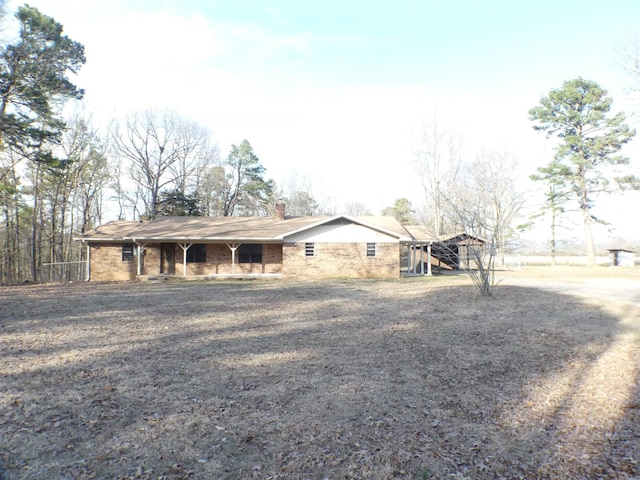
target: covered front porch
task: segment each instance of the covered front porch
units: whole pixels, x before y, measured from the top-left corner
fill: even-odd
[[[136,277],[136,280],[143,282],[174,281],[180,282],[197,281],[212,281],[237,280],[241,281],[246,280],[271,279],[282,278],[284,274],[250,274],[215,274],[193,275],[178,275],[162,274],[140,275]]]
[[[148,243],[134,239],[136,267],[136,278],[152,277],[161,276],[168,279],[177,277],[190,278],[260,277],[282,275],[282,244],[274,243],[261,243],[219,242],[199,243],[188,241],[181,241],[157,243]]]

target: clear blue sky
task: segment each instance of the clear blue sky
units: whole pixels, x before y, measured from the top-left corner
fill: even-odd
[[[480,148],[504,148],[514,153],[529,171],[551,159],[550,144],[532,129],[526,113],[549,89],[578,76],[594,80],[609,90],[620,107],[632,109],[626,90],[633,82],[617,63],[616,50],[636,28],[640,14],[639,0],[447,1],[410,0],[376,1],[331,0],[320,2],[284,0],[31,0],[27,2],[61,22],[70,37],[85,44],[88,61],[77,81],[87,91],[86,102],[96,118],[103,119],[150,107],[170,107],[210,128],[224,156],[231,144],[248,138],[266,168],[278,181],[295,172],[312,179],[320,194],[334,197],[337,202],[364,202],[374,214],[403,195],[418,205],[422,198],[411,171],[414,136],[422,130],[424,121],[434,117],[458,130],[465,137],[465,154],[470,160]],[[12,9],[22,3],[11,0]]]

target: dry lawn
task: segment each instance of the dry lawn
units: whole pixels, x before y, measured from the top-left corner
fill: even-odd
[[[466,277],[390,281],[254,282],[84,284],[0,288],[0,477],[4,479],[362,479],[631,478],[640,476],[640,307],[620,302],[601,302],[502,283],[491,300],[478,297]]]

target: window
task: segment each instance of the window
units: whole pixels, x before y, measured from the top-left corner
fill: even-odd
[[[315,256],[315,244],[313,243],[305,243],[305,256],[307,257],[311,257]]]
[[[376,256],[376,244],[374,243],[367,243],[367,255],[368,257],[372,257]]]
[[[262,264],[262,252],[263,248],[262,244],[242,244],[238,249],[238,259],[239,263],[253,263]]]
[[[206,244],[194,244],[186,250],[186,259],[187,263],[202,263],[206,262]]]
[[[133,261],[134,251],[134,246],[131,242],[131,244],[122,244],[122,261],[125,262],[129,262]]]

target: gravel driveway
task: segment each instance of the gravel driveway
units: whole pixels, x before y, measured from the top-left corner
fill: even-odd
[[[545,280],[543,281],[532,279],[508,277],[503,279],[502,283],[506,285],[522,286],[527,287],[538,288],[557,293],[569,295],[618,301],[635,304],[640,306],[640,280],[619,278],[577,279],[574,281],[561,281]]]

